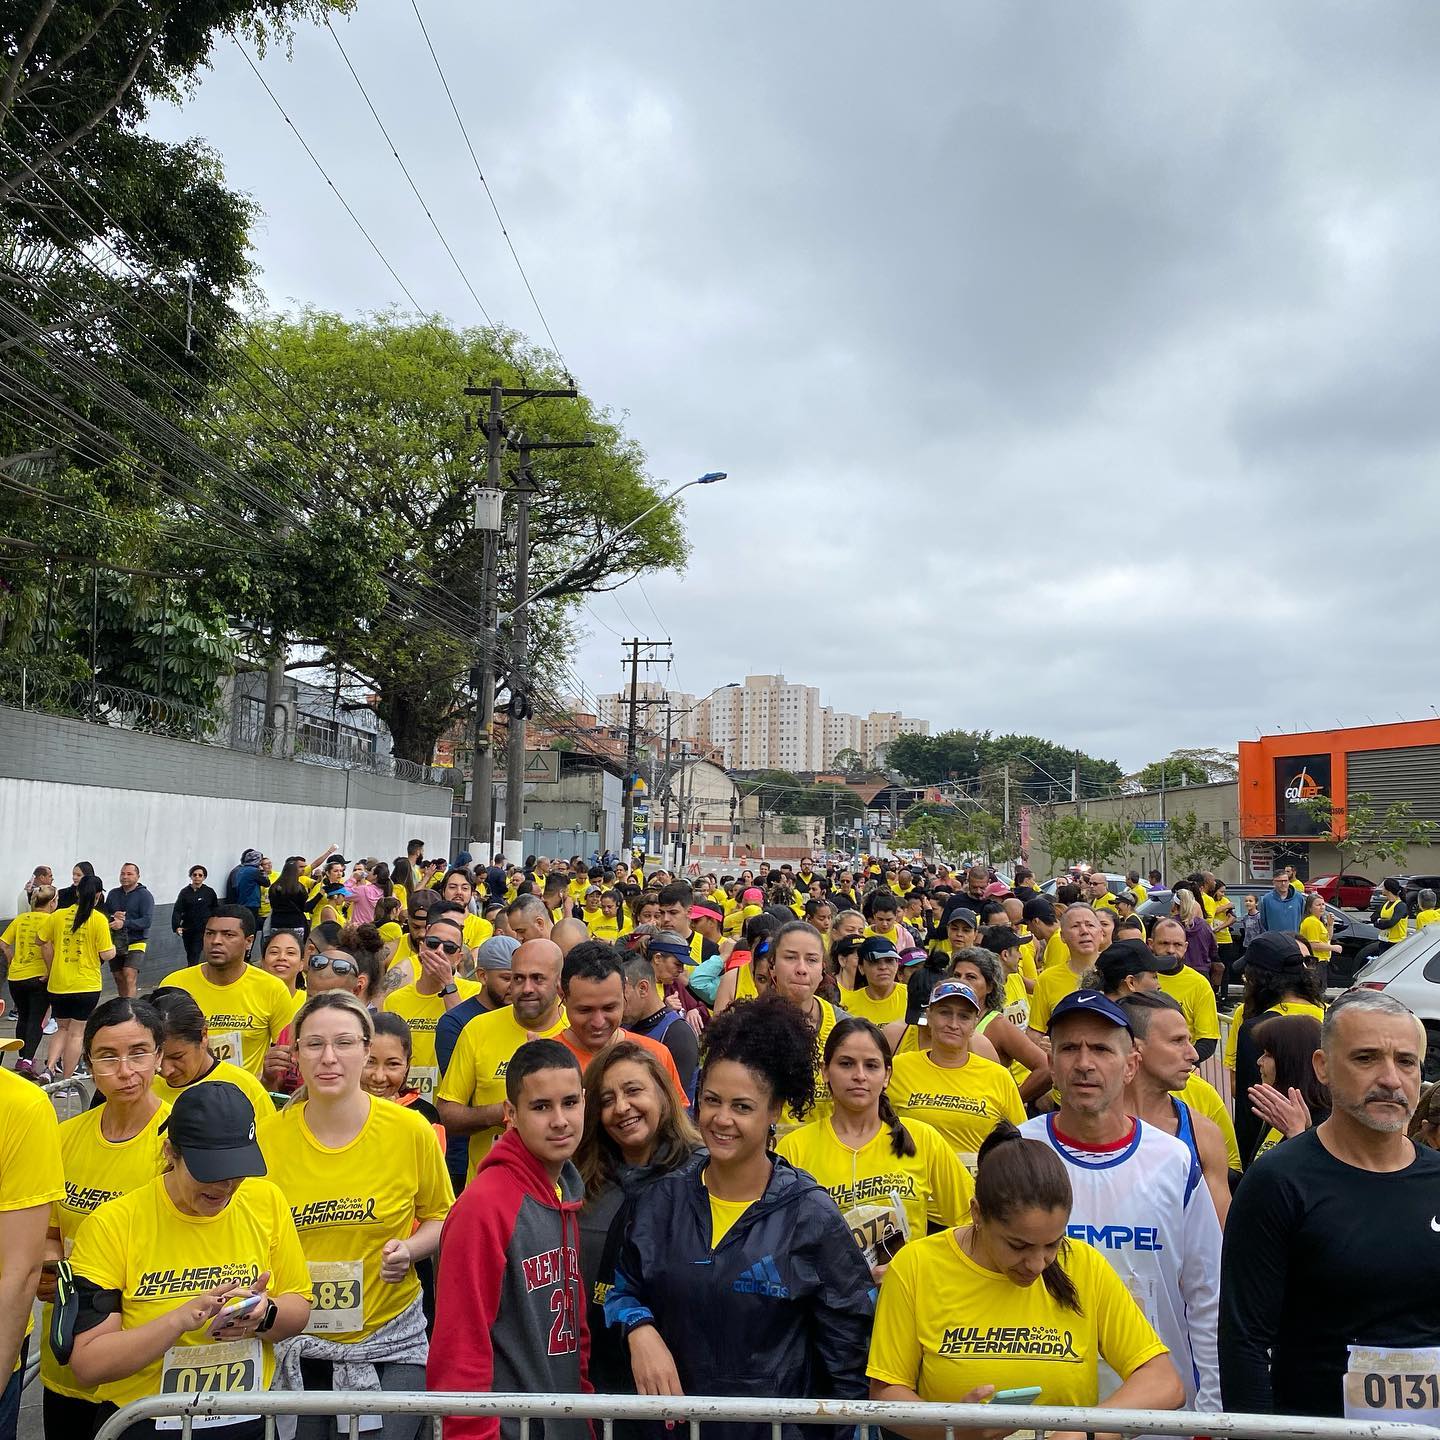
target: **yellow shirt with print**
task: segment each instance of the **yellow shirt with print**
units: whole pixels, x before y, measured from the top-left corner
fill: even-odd
[[[186,1216],[173,1204],[162,1177],[100,1207],[79,1226],[71,1259],[75,1274],[99,1288],[120,1291],[122,1329],[133,1330],[173,1311],[178,1304],[219,1284],[234,1280],[247,1286],[268,1271],[268,1295],[299,1294],[310,1298],[311,1282],[290,1209],[277,1185],[265,1178],[243,1179],[225,1208],[214,1216]],[[107,1387],[108,1399],[118,1405],[162,1392],[163,1359],[157,1359]],[[208,1324],[185,1333],[172,1349],[187,1366],[206,1366],[206,1352],[213,1353]],[[268,1389],[275,1369],[273,1345],[260,1335],[261,1373],[249,1388]],[[198,1389],[193,1372],[170,1386],[174,1389]]]
[[[56,1113],[50,1099],[39,1087],[10,1070],[0,1069],[0,1214],[46,1206],[65,1199],[64,1172]],[[30,1335],[34,1318],[27,1312],[25,1335]],[[18,1356],[12,1372],[19,1369]]]
[[[953,1226],[969,1222],[974,1181],[936,1128],[915,1118],[904,1123],[915,1144],[914,1156],[896,1156],[889,1127],[883,1125],[875,1137],[860,1149],[852,1149],[836,1135],[831,1117],[810,1122],[788,1133],[777,1143],[777,1152],[824,1187],[844,1214],[862,1205],[885,1204],[892,1194],[898,1197],[905,1213],[911,1240],[926,1234],[930,1225]]]
[[[442,1151],[430,1123],[412,1109],[370,1096],[370,1115],[356,1137],[343,1147],[325,1146],[308,1127],[305,1101],[273,1116],[259,1127],[258,1139],[269,1170],[288,1202],[311,1275],[314,1303],[309,1329],[340,1343],[365,1338],[396,1317],[420,1296],[420,1283],[413,1266],[397,1284],[381,1280],[382,1249],[390,1239],[407,1240],[419,1223],[446,1218],[454,1198]],[[344,1329],[332,1328],[344,1322],[333,1312],[360,1309],[360,1325]]]
[[[510,1006],[475,1017],[465,1025],[454,1048],[449,1065],[436,1092],[436,1098],[475,1107],[501,1104],[505,1098],[505,1075],[510,1060],[519,1046],[532,1039],[555,1038],[569,1025],[562,1006],[556,1022],[549,1029],[529,1031],[518,1023]],[[468,1180],[504,1128],[503,1123],[474,1132],[469,1140]]]
[[[944,1067],[936,1063],[927,1051],[896,1055],[887,1094],[901,1119],[917,1119],[935,1127],[973,1176],[979,1146],[1002,1118],[1020,1126],[1026,1115],[1014,1078],[1005,1066],[972,1053],[962,1067]]]
[[[68,1255],[80,1225],[99,1205],[152,1182],[163,1171],[163,1138],[159,1129],[171,1112],[168,1104],[161,1103],[139,1134],[122,1141],[107,1141],[100,1128],[105,1106],[86,1111],[60,1125],[60,1144],[65,1173],[65,1197],[53,1207],[52,1224],[60,1230],[63,1248]],[[79,1383],[68,1366],[58,1363],[50,1343],[50,1318],[53,1307],[47,1306],[41,1341],[40,1373],[45,1388],[68,1397],[92,1401],[109,1399],[106,1385],[91,1389]]]
[[[97,908],[77,930],[73,926],[78,907],[71,906],[50,913],[43,938],[53,946],[52,961],[46,988],[54,994],[82,994],[98,992],[102,989],[102,953],[115,948],[115,938],[104,915]]]
[[[265,1052],[289,1024],[294,1012],[294,998],[285,984],[276,977],[247,962],[236,981],[219,986],[205,976],[203,963],[172,972],[162,980],[161,986],[176,986],[190,993],[206,1017],[211,1052],[224,1061],[240,1066],[258,1078],[262,1074]]]
[[[446,1000],[438,994],[422,994],[413,983],[389,993],[381,1008],[404,1018],[410,1031],[412,1046],[409,1080],[425,1100],[432,1101],[439,1082],[439,1068],[435,1037],[439,1019],[447,1012]],[[457,975],[453,978],[458,994],[457,1004],[469,999],[481,990],[481,983]]]
[[[1220,1033],[1217,1005],[1214,992],[1199,972],[1182,962],[1173,974],[1159,973],[1159,981],[1162,992],[1174,999],[1182,1007],[1192,1043],[1209,1039],[1218,1040]]]
[[[953,1229],[905,1245],[891,1263],[880,1291],[866,1373],[875,1381],[912,1388],[925,1402],[955,1403],[980,1384],[1002,1389],[1041,1386],[1040,1402],[1048,1406],[1094,1406],[1099,1398],[1099,1363],[1102,1358],[1122,1379],[1167,1349],[1105,1256],[1083,1241],[1066,1240],[1057,1259],[1079,1293],[1078,1311],[1060,1305],[1041,1282],[1022,1287],[976,1263],[963,1249]],[[1066,1339],[1063,1347],[1042,1343],[1058,1337]]]
[[[40,948],[41,939],[47,939],[52,912],[31,910],[14,918],[0,935],[0,942],[10,948],[12,957],[7,974],[10,981],[20,981],[44,977],[46,972]]]

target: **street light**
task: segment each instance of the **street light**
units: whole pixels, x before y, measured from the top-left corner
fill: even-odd
[[[660,499],[553,580],[549,581],[517,603],[511,611],[499,613],[498,621],[504,623],[539,598],[563,583],[585,565],[612,546],[620,538],[634,529],[651,514],[669,504],[687,489],[697,485],[710,485],[727,478],[727,472],[714,471],[682,484]]]

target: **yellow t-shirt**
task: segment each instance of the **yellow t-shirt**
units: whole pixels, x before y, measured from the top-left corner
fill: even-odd
[[[904,1122],[917,1148],[914,1156],[896,1156],[889,1128],[883,1125],[875,1137],[859,1150],[852,1149],[837,1137],[830,1117],[803,1125],[778,1140],[776,1152],[824,1186],[843,1213],[862,1205],[885,1204],[894,1193],[904,1209],[912,1240],[926,1234],[930,1223],[944,1227],[968,1223],[974,1182],[935,1127],[913,1118]]]
[[[396,1014],[405,1020],[411,1033],[412,1053],[409,1075],[411,1084],[417,1087],[425,1100],[430,1101],[439,1082],[439,1068],[435,1039],[438,1022],[446,1012],[446,1001],[438,994],[422,995],[413,983],[393,992],[385,998],[383,1009]],[[458,992],[458,1004],[480,992],[481,983],[456,975],[453,980]]]
[[[1299,931],[1299,937],[1311,945],[1314,958],[1318,961],[1325,962],[1330,959],[1330,950],[1331,938],[1325,922],[1314,916],[1308,915],[1301,920]],[[1328,947],[1322,950],[1316,945]]]
[[[60,1144],[65,1173],[65,1197],[53,1206],[52,1225],[59,1226],[65,1251],[69,1253],[80,1224],[103,1203],[150,1183],[161,1173],[163,1163],[161,1125],[170,1113],[170,1106],[161,1102],[143,1129],[135,1137],[115,1143],[104,1138],[100,1128],[105,1106],[82,1112],[60,1126]],[[48,1306],[41,1341],[40,1374],[46,1389],[78,1399],[107,1400],[109,1387],[86,1388],[56,1360],[49,1339],[49,1312]]]
[[[9,1070],[0,1069],[0,1214],[51,1205],[65,1197],[64,1173],[56,1113],[48,1097],[39,1087]],[[33,1317],[27,1316],[25,1335],[31,1332]]]
[[[1068,946],[1061,937],[1060,931],[1057,929],[1046,942],[1042,958],[1042,972],[1055,968],[1068,962],[1069,956]]]
[[[1027,937],[1019,950],[1019,965],[1018,974],[1024,979],[1033,982],[1037,981],[1039,972],[1037,968],[1035,955],[1036,949],[1036,943],[1034,937]]]
[[[963,1067],[942,1067],[933,1060],[929,1052],[919,1051],[896,1056],[888,1091],[892,1104],[903,1120],[919,1119],[935,1127],[973,1176],[980,1145],[1001,1118],[1020,1126],[1026,1117],[1015,1081],[1006,1067],[972,1053]]]
[[[169,1197],[163,1177],[100,1207],[79,1226],[71,1259],[75,1273],[100,1288],[121,1291],[121,1328],[134,1329],[172,1311],[180,1302],[228,1281],[252,1284],[262,1272],[270,1272],[267,1295],[310,1294],[310,1280],[295,1226],[280,1190],[267,1178],[246,1178],[216,1217],[183,1215]],[[170,1389],[199,1389],[207,1377],[190,1371],[162,1386],[163,1360],[158,1359],[107,1387],[108,1399],[119,1405]],[[221,1375],[241,1389],[268,1389],[274,1372],[273,1346],[262,1336],[255,1337],[261,1372],[257,1379],[240,1360],[217,1367]],[[206,1353],[214,1354],[207,1325],[185,1333],[170,1353],[186,1368],[212,1365]]]
[[[777,1124],[777,1133],[782,1136],[802,1124],[822,1118],[828,1114],[832,1103],[823,1065],[823,1054],[826,1042],[837,1021],[835,1006],[817,995],[816,1002],[819,1008],[819,1020],[816,1038],[816,1103],[814,1109],[807,1113],[803,1121],[799,1120],[788,1105],[783,1107],[780,1120]]]
[[[719,1246],[729,1232],[755,1201],[728,1201],[719,1199],[707,1189],[712,1223],[711,1251]]]
[[[1143,884],[1138,882],[1128,886],[1128,887],[1135,896],[1137,909],[1148,901],[1149,895],[1148,888]]]
[[[115,938],[105,917],[99,909],[94,910],[77,932],[72,927],[78,907],[71,906],[50,913],[44,937],[53,947],[53,957],[47,985],[48,991],[58,994],[86,994],[100,991],[102,987],[102,954],[115,948]]]
[[[191,1083],[224,1082],[235,1086],[250,1100],[258,1121],[274,1112],[275,1105],[261,1080],[237,1065],[217,1063],[210,1071]],[[172,1089],[158,1073],[152,1084],[152,1091],[168,1106],[172,1106],[183,1090]]]
[[[1225,1044],[1223,1062],[1225,1068],[1234,1071],[1236,1064],[1238,1038],[1245,1016],[1244,1003],[1237,1004],[1232,1014],[1230,1028]],[[1271,1007],[1265,1013],[1285,1016],[1298,1015],[1308,1016],[1319,1022],[1324,1020],[1324,1008],[1309,1002],[1283,1001]]]
[[[865,988],[854,990],[841,990],[841,1007],[850,1014],[868,1019],[879,1025],[905,1019],[907,1005],[907,988],[897,982],[885,999],[874,999]]]
[[[1256,1159],[1283,1141],[1285,1137],[1272,1126],[1267,1131],[1256,1151]]]
[[[1214,992],[1200,973],[1182,962],[1174,974],[1159,973],[1161,991],[1172,998],[1181,1006],[1192,1043],[1206,1039],[1218,1039],[1220,1034],[1217,1006]]]
[[[1196,1112],[1210,1119],[1218,1126],[1225,1141],[1228,1168],[1238,1172],[1241,1168],[1241,1162],[1233,1119],[1219,1092],[1196,1072],[1192,1072],[1184,1087],[1176,1094]]]
[[[1417,912],[1415,923],[1417,932],[1422,930],[1433,924],[1440,922],[1440,909],[1423,909]]]
[[[1093,902],[1092,908],[1097,909],[1107,909],[1116,913],[1115,898],[1114,894],[1107,889],[1104,895]]]
[[[621,932],[620,928],[621,922],[619,917],[606,915],[603,911],[595,911],[593,916],[587,913],[585,918],[591,937],[596,940],[613,944],[617,941]]]
[[[258,1078],[262,1073],[265,1051],[289,1024],[294,1010],[294,999],[283,981],[247,962],[235,983],[219,986],[207,978],[202,964],[174,971],[161,982],[162,986],[176,986],[189,992],[207,1018],[210,1050],[222,1060],[242,1067]]]
[[[45,969],[39,946],[42,939],[47,939],[52,912],[32,910],[13,919],[0,936],[0,941],[12,949],[12,955],[7,978],[12,981],[28,980],[45,976]]]
[[[1100,1399],[1098,1365],[1101,1358],[1123,1379],[1166,1349],[1118,1275],[1101,1253],[1077,1239],[1065,1241],[1058,1260],[1079,1292],[1079,1312],[1061,1306],[1039,1281],[1024,1288],[978,1265],[961,1248],[952,1230],[907,1244],[895,1257],[881,1285],[867,1368],[871,1379],[912,1388],[924,1401],[955,1403],[974,1387],[987,1383],[999,1389],[1040,1386],[1037,1403],[1047,1406],[1092,1406]]]
[[[511,1007],[506,1007],[478,1016],[466,1024],[454,1048],[449,1065],[436,1092],[436,1098],[476,1107],[498,1104],[505,1100],[505,1075],[509,1061],[519,1047],[531,1039],[554,1038],[568,1027],[563,1007],[552,1028],[531,1032],[519,1024]],[[473,1177],[476,1167],[503,1129],[503,1124],[477,1131],[470,1137],[467,1180]]]
[[[494,927],[492,923],[477,915],[466,914],[463,924],[463,943],[473,951],[494,935]]]
[[[1029,1029],[1042,1034],[1047,1032],[1051,1014],[1059,1001],[1080,988],[1080,980],[1067,963],[1062,965],[1046,968],[1040,976],[1030,1000]]]
[[[380,1274],[383,1246],[392,1239],[408,1239],[420,1222],[445,1219],[454,1198],[442,1151],[429,1121],[406,1107],[370,1096],[370,1117],[349,1145],[333,1148],[320,1143],[305,1121],[306,1101],[268,1118],[257,1134],[271,1174],[289,1204],[311,1274],[313,1302],[309,1331],[339,1342],[363,1339],[404,1311],[421,1292],[413,1266],[399,1283],[384,1282]]]

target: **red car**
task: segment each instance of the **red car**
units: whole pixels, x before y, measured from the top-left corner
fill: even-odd
[[[1306,891],[1321,893],[1327,902],[1343,909],[1364,910],[1369,908],[1375,884],[1367,878],[1352,874],[1322,876],[1307,882]]]

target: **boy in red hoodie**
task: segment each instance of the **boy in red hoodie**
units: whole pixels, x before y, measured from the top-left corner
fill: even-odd
[[[574,1053],[554,1039],[537,1039],[520,1046],[506,1068],[505,1132],[499,1137],[450,1212],[443,1231],[436,1278],[436,1319],[426,1372],[429,1391],[546,1394],[589,1392],[586,1307],[580,1268],[578,1216],[585,1190],[572,1158],[581,1137],[584,1114],[582,1075]],[[480,1417],[446,1417],[444,1440],[519,1440],[520,1420]],[[530,1423],[534,1440],[590,1440],[588,1421],[555,1419]]]

